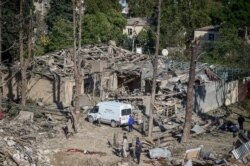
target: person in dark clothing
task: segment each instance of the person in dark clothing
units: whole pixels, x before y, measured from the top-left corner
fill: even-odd
[[[236,125],[234,124],[230,126],[229,129],[232,133],[233,131],[233,137],[236,137],[237,135],[238,129]]]
[[[140,164],[140,158],[142,150],[142,145],[139,139],[139,137],[136,138],[135,152],[135,156],[137,160],[137,164]]]
[[[241,114],[238,118],[238,122],[240,130],[243,130],[243,124],[245,120],[243,116]]]
[[[141,125],[141,134],[142,136],[146,136],[146,133],[144,127],[144,122],[143,122],[139,125]]]
[[[129,132],[131,132],[133,129],[134,119],[132,115],[129,116],[128,124],[129,128]]]

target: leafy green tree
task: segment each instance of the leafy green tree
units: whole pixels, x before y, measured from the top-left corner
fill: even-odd
[[[94,15],[92,14],[86,14],[84,19],[83,32],[83,42],[86,44],[93,44],[97,43],[106,42],[110,39],[109,38],[111,31],[111,27],[112,27],[107,17],[104,13],[100,13],[100,12]]]
[[[3,50],[8,50],[3,53],[4,59],[6,58],[11,60],[16,59],[17,59],[19,50],[18,47],[18,40],[19,38],[18,33],[20,20],[19,19],[19,15],[20,1],[18,0],[13,0],[11,1],[10,0],[2,2],[2,30],[2,46]],[[28,40],[27,41],[28,35],[29,21],[29,17],[30,9],[34,10],[34,7],[31,0],[27,0],[23,5],[23,19],[22,21],[24,22],[23,26],[24,36],[24,44],[26,44],[27,44]],[[27,49],[26,45],[25,45],[24,49]]]
[[[104,0],[106,1],[100,0],[85,0],[86,8],[86,14],[94,14],[100,12],[107,14],[110,10],[115,10],[117,12],[121,12],[121,7],[118,0]]]
[[[223,5],[221,1],[213,0],[209,0],[208,3],[207,9],[209,13],[209,17],[211,18],[211,24],[214,25],[220,25],[223,21],[223,11],[222,13],[223,9]]]
[[[149,54],[154,53],[155,49],[155,45],[156,35],[154,31],[149,27],[141,31],[138,35],[136,39],[136,44],[138,44],[142,46],[143,46],[143,52]]]
[[[231,24],[235,25],[237,27],[250,26],[250,1],[244,0],[224,0],[223,3],[224,8],[223,9],[224,21]]]
[[[64,48],[68,48],[72,47],[73,35],[72,24],[73,23],[68,20],[58,17],[58,18],[54,23],[51,33],[51,35],[49,35],[48,43],[46,45],[46,52],[54,51],[55,50],[59,50]]]
[[[153,15],[154,13],[154,8],[156,4],[156,2],[151,0],[127,0],[127,2],[129,5],[129,16],[134,17],[149,17]]]
[[[111,10],[110,12],[106,14],[101,12],[99,12],[95,14],[86,14],[84,19],[83,30],[83,42],[86,44],[107,43],[109,40],[113,40],[118,41],[122,36],[122,30],[126,23],[126,21],[122,16],[122,15],[118,13],[114,10]]]
[[[220,19],[221,25],[219,31],[219,36],[218,41],[215,41],[212,47],[208,47],[207,54],[203,59],[203,61],[213,63],[218,63],[230,66],[245,67],[249,67],[248,63],[245,62],[250,60],[248,52],[250,50],[250,46],[246,42],[244,38],[246,26],[250,26],[250,2],[242,0],[238,1],[234,0],[225,0],[220,4],[223,6],[220,6],[221,12],[217,15],[219,19],[213,19],[219,21]]]
[[[71,21],[73,20],[73,14],[72,16],[73,11],[72,6],[72,1],[70,0],[59,0],[61,1],[55,0],[51,0],[50,3],[50,8],[46,18],[47,22],[47,23],[49,30],[52,30],[54,23],[58,21],[58,17],[59,18],[66,20]]]
[[[192,0],[184,0],[180,3],[179,4],[179,9],[181,12],[181,20],[182,24],[185,29],[185,39],[186,47],[189,48],[190,44],[193,39],[193,33],[196,28],[198,28],[206,26],[211,24],[211,18],[209,17],[208,2],[207,0],[198,0],[200,1]]]
[[[85,0],[85,15],[83,20],[82,29],[82,44],[90,44],[105,43],[111,40],[119,41],[122,36],[122,30],[126,24],[126,19],[121,15],[119,2],[114,0],[100,1],[102,0]],[[48,45],[46,43],[46,52],[62,49],[72,47],[73,44],[72,39],[72,9],[70,0],[64,0],[59,2],[55,0],[51,0],[51,8],[47,18],[50,32]]]
[[[168,0],[163,2],[162,8],[161,27],[161,48],[163,48],[167,46],[169,47],[178,46],[183,47],[185,44],[184,40],[185,38],[185,26],[182,21],[182,12],[178,3],[172,3],[172,2]]]

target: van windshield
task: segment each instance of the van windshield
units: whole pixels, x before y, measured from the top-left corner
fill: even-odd
[[[123,109],[121,112],[121,114],[122,116],[129,115],[133,112],[132,111],[131,109]]]
[[[90,113],[98,113],[99,109],[98,105],[97,107],[96,105],[91,111],[90,109]]]

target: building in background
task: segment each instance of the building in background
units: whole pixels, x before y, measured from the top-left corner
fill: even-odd
[[[125,34],[130,38],[132,38],[138,35],[142,30],[148,26],[149,26],[150,22],[149,24],[149,19],[145,18],[142,18],[139,17],[135,18],[131,18],[127,19],[127,24],[125,28],[124,30],[123,28],[123,34]]]
[[[194,39],[199,38],[200,40],[200,45],[198,49],[198,53],[200,53],[205,49],[213,46],[213,42],[217,40],[218,40],[219,34],[219,27],[220,29],[219,25],[212,25],[208,26],[196,29],[194,32]]]

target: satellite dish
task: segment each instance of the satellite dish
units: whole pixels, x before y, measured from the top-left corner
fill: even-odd
[[[162,55],[165,56],[169,55],[168,54],[168,50],[167,49],[163,49],[162,51]]]
[[[214,69],[216,67],[214,65],[210,65],[209,67],[210,69]]]

